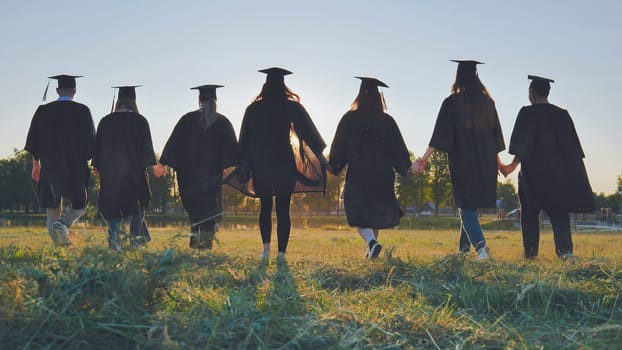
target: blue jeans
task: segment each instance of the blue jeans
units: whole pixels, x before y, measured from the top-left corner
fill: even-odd
[[[120,231],[123,218],[121,217],[117,217],[119,218],[110,218],[107,220],[108,226],[108,232],[109,238],[116,237],[118,237],[118,235]]]
[[[144,210],[138,213],[124,218],[131,218],[130,229],[130,237],[138,236],[141,231],[141,226],[144,219]],[[107,220],[108,226],[108,233],[109,237],[119,236],[118,235],[121,229],[122,222],[124,217],[119,217],[117,218],[110,218]]]
[[[468,252],[470,248],[472,244],[476,251],[478,251],[486,246],[486,242],[478,219],[476,209],[472,209],[460,208],[461,227],[460,246],[460,252]]]

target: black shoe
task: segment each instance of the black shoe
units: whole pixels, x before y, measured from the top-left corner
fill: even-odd
[[[135,249],[144,248],[146,245],[148,241],[142,236],[135,236],[130,238],[130,249],[134,250]]]
[[[371,240],[369,243],[369,251],[368,258],[369,260],[374,259],[376,259],[380,253],[382,246],[375,240]]]
[[[209,250],[213,248],[213,241],[215,237],[215,232],[210,234],[206,234],[203,232],[198,232],[196,233],[191,233],[189,245],[191,249],[205,250]]]

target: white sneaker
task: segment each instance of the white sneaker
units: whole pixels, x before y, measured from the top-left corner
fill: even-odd
[[[71,242],[68,237],[68,229],[60,220],[56,220],[52,225],[53,232],[56,237],[56,242],[61,246],[70,246]]]
[[[485,260],[490,258],[490,256],[488,255],[486,247],[482,248],[478,251],[478,260]]]

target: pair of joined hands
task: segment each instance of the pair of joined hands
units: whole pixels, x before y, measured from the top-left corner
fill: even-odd
[[[498,172],[505,177],[506,177],[510,174],[515,170],[519,163],[515,162],[512,162],[506,165],[499,161],[498,162]],[[424,172],[427,163],[427,159],[419,158],[412,163],[410,170],[415,174],[420,174]]]
[[[167,167],[161,164],[157,164],[152,166],[152,170],[155,177],[159,178],[167,174]],[[99,170],[95,168],[93,168],[93,175],[97,177],[99,176]],[[38,172],[37,175],[37,179],[35,179],[35,169],[33,167],[33,179],[38,182]]]

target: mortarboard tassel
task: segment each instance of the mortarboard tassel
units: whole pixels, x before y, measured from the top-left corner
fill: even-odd
[[[43,95],[42,100],[42,101],[46,101],[47,94],[49,86],[50,81],[49,78]]]
[[[380,95],[381,95],[382,103],[385,109],[388,109],[388,107],[387,107],[383,92],[381,90]]]
[[[111,108],[111,112],[109,113],[112,113],[114,109],[115,100],[116,90],[117,89],[113,89],[114,93],[113,91],[113,99]]]

